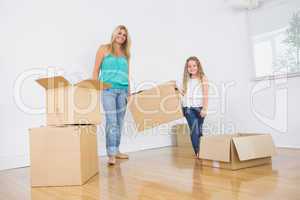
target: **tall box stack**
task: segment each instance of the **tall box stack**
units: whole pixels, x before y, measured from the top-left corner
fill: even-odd
[[[96,124],[101,123],[100,102],[100,90],[111,87],[109,84],[102,83],[96,80],[85,80],[75,84],[71,84],[62,76],[38,79],[37,82],[46,89],[46,126],[29,129],[30,141],[31,182],[32,187],[45,186],[59,186],[82,185],[92,177],[98,173],[98,166]]]

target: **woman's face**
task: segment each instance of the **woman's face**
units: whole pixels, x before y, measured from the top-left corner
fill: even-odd
[[[188,68],[187,69],[189,74],[192,75],[196,75],[198,71],[198,67],[196,62],[194,60],[190,60],[188,63]]]
[[[125,30],[124,29],[120,29],[116,34],[115,38],[115,42],[121,45],[125,42],[127,38],[127,34]]]

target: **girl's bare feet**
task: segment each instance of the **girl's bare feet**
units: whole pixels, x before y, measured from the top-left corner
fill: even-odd
[[[109,156],[108,160],[108,164],[111,165],[115,165],[116,164],[116,160],[115,156]]]

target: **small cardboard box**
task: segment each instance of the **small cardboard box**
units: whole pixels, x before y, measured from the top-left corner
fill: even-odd
[[[128,106],[131,112],[139,132],[148,129],[155,127],[164,123],[170,122],[183,117],[181,105],[179,92],[176,90],[174,81],[169,81],[169,82],[159,85],[150,89],[140,91],[131,95],[129,99]]]
[[[59,186],[82,185],[92,177],[98,173],[98,159],[97,150],[96,125],[69,125],[60,127],[56,126],[48,126],[29,129],[30,139],[30,150],[31,172],[31,184],[33,187],[38,186]]]
[[[70,84],[64,77],[60,76],[54,76],[56,77],[43,78],[36,80],[41,86],[45,88],[46,92],[46,107],[47,111],[46,115],[47,121],[47,125],[53,125],[76,124],[98,124],[101,122],[100,105],[100,98],[99,91],[110,87],[110,84],[106,84],[96,80],[84,80],[75,84]]]
[[[176,124],[176,125],[172,127],[172,133],[174,133],[176,137],[176,145],[178,149],[182,152],[186,153],[187,156],[195,156],[195,154],[192,146],[190,132],[189,128],[187,124]]]
[[[253,134],[237,133],[239,134],[227,135],[209,136],[205,136],[201,137],[200,147],[200,151],[199,155],[202,160],[202,164],[208,166],[221,168],[234,170],[244,168],[265,164],[271,163],[271,158],[275,153],[275,147],[271,135],[267,134]]]
[[[186,124],[176,124],[176,125],[172,127],[172,132],[175,133],[176,137],[176,143],[177,147],[192,147],[190,135],[190,131],[188,125]]]

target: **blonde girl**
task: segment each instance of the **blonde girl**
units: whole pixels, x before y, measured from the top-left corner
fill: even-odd
[[[182,100],[183,113],[188,123],[191,135],[191,140],[194,151],[197,158],[199,157],[199,150],[200,138],[202,135],[202,130],[204,119],[207,114],[208,100],[208,81],[206,76],[203,70],[201,63],[197,57],[194,56],[187,58],[184,68],[183,78],[182,85],[179,90],[183,97]]]

